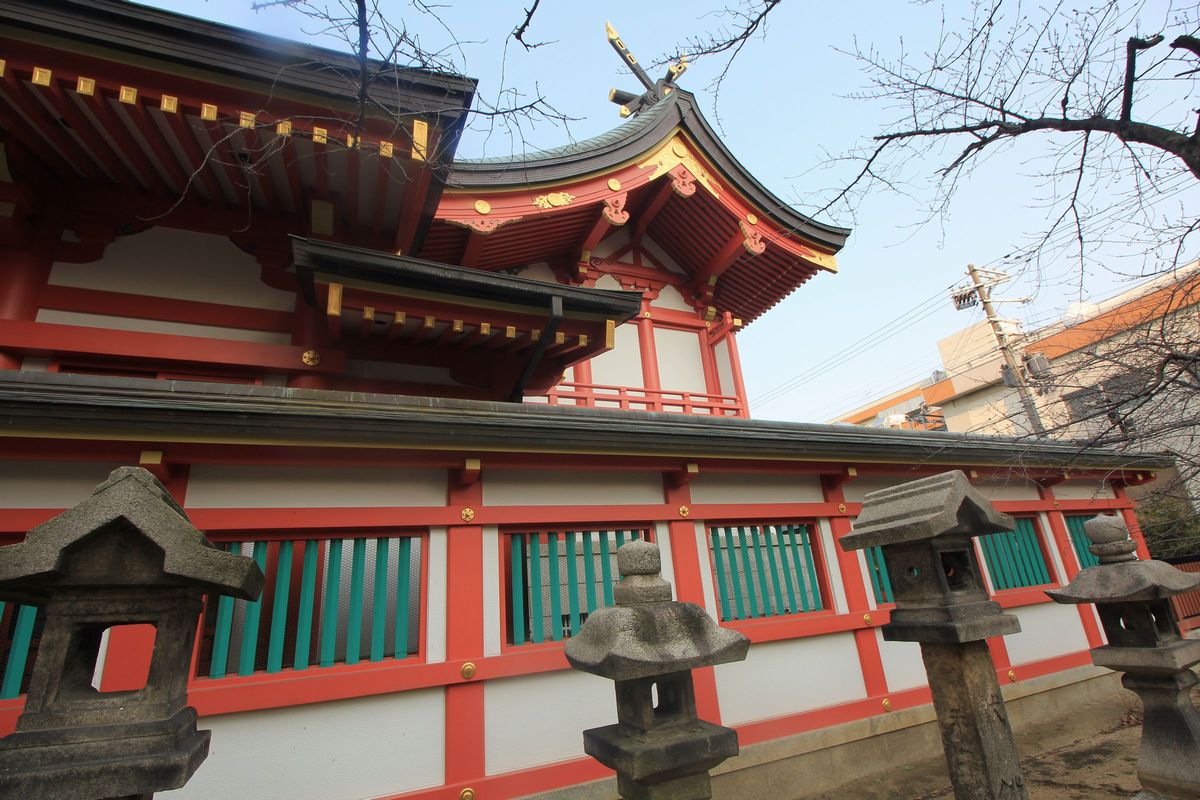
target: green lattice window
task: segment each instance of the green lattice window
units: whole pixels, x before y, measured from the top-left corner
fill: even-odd
[[[1015,530],[978,537],[983,554],[987,570],[996,591],[1050,584],[1051,580],[1046,558],[1033,519],[1017,519]]]
[[[714,576],[719,594],[721,619],[725,621],[809,612],[823,610],[824,604],[818,579],[817,556],[814,548],[812,525],[786,523],[770,525],[724,526],[710,528],[710,543]]]
[[[876,603],[881,604],[894,602],[890,580],[881,546],[876,546],[864,549],[867,569]]]
[[[1087,538],[1084,529],[1084,523],[1093,518],[1096,515],[1069,515],[1064,517],[1069,536],[1076,556],[1082,569],[1098,565],[1099,559],[1089,551],[1090,542]]]

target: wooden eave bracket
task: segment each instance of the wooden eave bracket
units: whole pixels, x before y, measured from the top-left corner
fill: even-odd
[[[456,484],[460,487],[466,487],[474,484],[479,480],[481,472],[481,460],[478,458],[468,458],[464,460],[463,466],[454,470],[454,476]]]
[[[853,466],[847,466],[839,472],[835,473],[827,473],[822,475],[822,481],[826,488],[831,489],[835,489],[839,488],[849,481],[855,479],[858,475],[857,467]]]
[[[1114,487],[1126,487],[1143,485],[1157,480],[1157,473],[1151,470],[1146,470],[1148,471],[1131,473],[1123,470],[1118,477],[1112,479],[1111,482]]]
[[[178,470],[178,466],[169,462],[164,452],[160,450],[144,450],[140,452],[138,465],[151,473],[163,483],[168,482]]]
[[[700,471],[699,464],[690,462],[680,469],[671,471],[665,473],[667,480],[671,487],[675,488],[679,488],[690,484]]]

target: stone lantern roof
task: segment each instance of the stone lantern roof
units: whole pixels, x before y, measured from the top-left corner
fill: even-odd
[[[1136,560],[1136,543],[1131,540],[1124,522],[1117,516],[1098,516],[1085,523],[1085,533],[1092,544],[1090,548],[1100,559],[1099,564],[1083,570],[1064,588],[1046,592],[1056,601],[1062,603],[1112,603],[1158,601],[1200,588],[1200,575],[1185,572],[1158,560]]]
[[[97,584],[102,576],[105,588],[115,585],[169,587],[182,585],[252,600],[262,588],[263,575],[254,562],[216,549],[189,521],[181,508],[153,476],[138,467],[119,467],[81,503],[30,531],[23,542],[5,547],[5,558],[0,561],[0,590],[6,599],[44,605],[57,587],[84,587]],[[116,557],[133,559],[148,551],[161,562],[140,570],[132,563],[118,573],[107,571],[101,576],[89,566],[97,549],[111,548],[122,551]],[[147,540],[153,547],[132,551],[126,547],[131,536]]]
[[[642,539],[625,545],[618,552],[618,567],[623,579],[615,588],[616,605],[593,612],[579,635],[569,641],[565,649],[567,659],[574,668],[616,681],[628,681],[745,659],[749,643],[741,633],[718,626],[697,604],[671,601],[671,586],[660,577],[660,556],[657,546]]]

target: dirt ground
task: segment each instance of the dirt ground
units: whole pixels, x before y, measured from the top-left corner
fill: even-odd
[[[1017,737],[1030,800],[1128,800],[1140,790],[1136,775],[1136,759],[1142,729],[1140,719],[1130,713],[1118,726],[1088,732],[1085,720],[1072,732],[1062,723],[1028,731]],[[861,779],[841,786],[834,791],[813,795],[803,795],[795,800],[928,800],[954,797],[943,760],[939,759],[910,765],[881,776]]]

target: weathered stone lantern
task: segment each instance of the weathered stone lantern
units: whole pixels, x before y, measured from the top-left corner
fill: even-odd
[[[1019,632],[1019,621],[988,598],[972,537],[1011,530],[1015,520],[997,510],[969,482],[962,471],[953,471],[867,494],[852,533],[839,540],[844,551],[880,546],[887,566],[896,605],[889,623],[881,627],[884,640],[919,642],[957,800],[1016,800],[1027,797],[1019,765],[1019,758],[985,638]]]
[[[182,787],[207,756],[210,732],[196,730],[196,712],[186,705],[186,685],[203,594],[213,591],[252,600],[261,590],[264,577],[253,560],[219,551],[193,526],[162,485],[144,469],[118,468],[81,503],[30,531],[24,542],[0,549],[0,599],[45,606],[45,623],[23,713],[14,734],[0,741],[0,797],[75,800],[151,797],[154,791]],[[104,632],[112,626],[149,623],[156,631],[146,686],[134,691],[100,692],[93,683]]]
[[[1200,797],[1200,715],[1189,697],[1198,680],[1191,667],[1200,662],[1200,640],[1182,639],[1169,597],[1200,588],[1200,575],[1186,573],[1158,560],[1140,561],[1123,520],[1114,516],[1098,516],[1085,523],[1084,529],[1099,563],[1080,572],[1068,586],[1047,593],[1058,603],[1095,603],[1109,644],[1091,650],[1094,664],[1123,672],[1122,685],[1138,694],[1144,706],[1144,722],[1138,764],[1138,778],[1146,791],[1138,795],[1139,799]]]
[[[704,800],[712,796],[709,770],[739,751],[736,731],[697,719],[692,668],[744,660],[750,641],[738,632],[721,628],[696,604],[671,601],[671,586],[662,578],[658,546],[637,539],[618,550],[618,570],[623,579],[614,586],[615,606],[592,613],[577,636],[566,643],[565,653],[572,667],[615,681],[618,723],[584,732],[585,752],[617,772],[619,794],[627,800]]]

